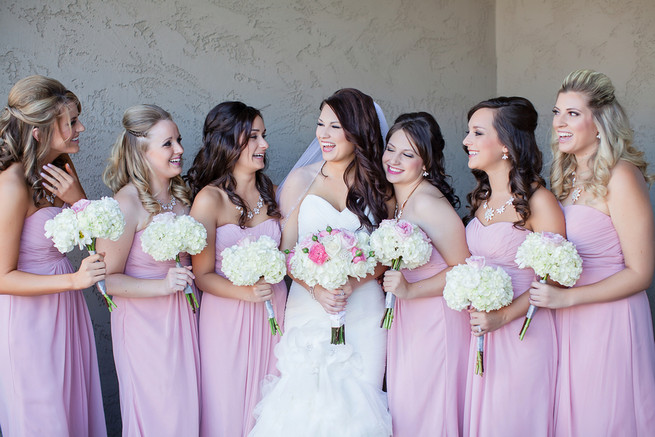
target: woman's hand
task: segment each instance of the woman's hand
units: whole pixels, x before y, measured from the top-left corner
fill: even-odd
[[[531,288],[529,290],[530,296],[529,303],[538,307],[554,309],[560,308],[564,308],[574,305],[571,301],[572,293],[570,289],[561,288],[550,284],[537,282],[536,281],[531,284]]]
[[[391,293],[395,295],[400,298],[407,298],[409,291],[409,284],[406,280],[401,272],[396,270],[387,270],[384,274],[384,278],[382,284],[383,290],[388,293]]]
[[[187,285],[191,285],[195,277],[191,270],[192,266],[186,266],[184,267],[173,267],[169,269],[165,278],[164,277],[166,295],[173,294],[184,290]]]
[[[352,294],[352,289],[349,280],[344,286],[334,290],[328,290],[320,286],[316,286],[314,290],[314,296],[328,314],[337,314],[340,312],[345,310],[348,297]]]
[[[79,290],[90,287],[99,281],[105,279],[106,272],[106,268],[103,254],[95,254],[87,257],[83,260],[77,272],[73,273],[73,289]]]
[[[65,171],[50,163],[44,165],[40,174],[44,180],[42,183],[43,187],[66,203],[71,205],[81,199],[86,197],[77,177],[70,164],[65,163]]]
[[[507,323],[503,315],[502,310],[499,310],[487,312],[481,312],[474,309],[469,310],[470,316],[471,331],[472,335],[478,337],[490,332],[492,332],[502,327]]]
[[[273,295],[273,292],[271,284],[265,282],[264,278],[260,278],[256,283],[251,286],[246,287],[249,291],[244,299],[245,300],[251,302],[264,302],[272,299]]]

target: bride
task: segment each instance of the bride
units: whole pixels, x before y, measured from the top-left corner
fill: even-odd
[[[384,311],[383,293],[375,278],[381,271],[377,269],[376,274],[359,281],[353,279],[337,290],[328,290],[320,286],[311,287],[295,278],[290,290],[285,315],[285,333],[276,349],[281,376],[266,383],[263,391],[264,397],[254,411],[258,421],[249,436],[391,436],[391,419],[387,409],[386,394],[381,390],[385,367],[386,331],[378,326]],[[288,176],[280,197],[280,204],[284,218],[281,249],[290,249],[307,233],[331,227],[371,231],[376,224],[388,217],[391,189],[380,166],[383,144],[380,122],[372,98],[355,89],[341,89],[322,102],[316,132],[322,159],[315,163],[295,169]],[[338,313],[346,309],[345,324],[346,345],[330,345],[330,314]]]

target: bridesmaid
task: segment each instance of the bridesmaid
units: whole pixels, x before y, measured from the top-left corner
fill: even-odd
[[[518,248],[530,231],[539,232],[544,231],[565,234],[564,216],[555,198],[545,187],[541,176],[542,156],[537,146],[534,133],[537,123],[537,113],[529,101],[520,97],[500,97],[478,103],[468,113],[468,133],[463,142],[477,186],[467,197],[470,207],[466,235],[471,254],[485,256],[487,265],[502,267],[512,278],[514,301],[508,306],[496,311],[486,312],[470,311],[470,322],[472,331],[463,435],[480,436],[549,436],[553,434],[554,389],[556,380],[557,350],[554,317],[548,309],[537,312],[523,341],[519,341],[519,334],[529,303],[529,288],[534,276],[532,269],[519,269],[514,260]],[[485,340],[485,372],[483,377],[474,374],[477,337],[483,335]],[[513,409],[515,414],[506,414]]]
[[[206,117],[203,132],[203,144],[188,174],[189,185],[195,197],[191,214],[207,228],[208,245],[201,253],[192,257],[197,286],[204,292],[200,316],[200,343],[202,378],[202,399],[201,436],[246,436],[254,425],[253,409],[260,399],[260,387],[265,375],[276,373],[273,350],[280,337],[271,334],[264,302],[271,299],[278,322],[282,326],[286,296],[286,287],[283,281],[272,286],[261,280],[253,286],[236,286],[225,278],[221,270],[221,251],[248,236],[268,235],[279,243],[280,238],[279,213],[271,180],[265,175],[267,143],[265,126],[260,111],[241,102],[224,102],[213,108]]]
[[[30,76],[17,82],[10,92],[7,105],[0,114],[0,235],[3,249],[0,259],[0,397],[0,427],[4,436],[68,436],[73,435],[106,436],[106,431],[94,337],[88,310],[81,290],[91,286],[105,277],[105,267],[101,255],[88,256],[76,273],[67,258],[55,249],[51,240],[44,237],[44,223],[60,212],[64,202],[72,203],[84,196],[67,155],[79,152],[79,134],[86,129],[78,118],[82,107],[77,97],[56,80],[41,76]]]
[[[396,201],[395,218],[406,220],[419,226],[431,239],[433,246],[430,261],[417,269],[400,271],[388,270],[384,275],[383,289],[397,296],[394,320],[388,337],[387,360],[387,389],[394,436],[461,436],[464,405],[464,398],[470,330],[467,315],[448,308],[442,296],[446,272],[453,266],[464,262],[469,255],[464,227],[454,208],[459,204],[444,169],[444,141],[438,124],[431,114],[420,112],[400,115],[389,131],[382,160],[387,179],[393,185]]]
[[[619,435],[642,436],[652,435],[655,424],[655,350],[650,309],[645,289],[651,284],[655,262],[653,214],[647,187],[654,178],[647,173],[643,153],[633,146],[632,131],[623,108],[616,99],[614,86],[606,75],[588,70],[579,70],[568,75],[560,88],[554,109],[552,146],[554,162],[551,168],[551,188],[564,206],[568,238],[575,244],[583,260],[583,272],[575,287],[565,290],[547,285],[532,283],[531,302],[537,306],[556,309],[560,355],[556,408],[556,435],[561,436],[594,435]]]
[[[98,252],[105,252],[107,267],[107,288],[118,308],[111,315],[112,343],[118,379],[124,436],[166,436],[197,435],[199,427],[200,378],[197,319],[186,300],[183,290],[187,284],[194,284],[190,267],[176,269],[174,261],[158,262],[141,250],[141,234],[155,215],[162,212],[172,212],[178,215],[185,214],[190,204],[189,191],[181,177],[183,149],[179,132],[169,113],[154,105],[137,105],[126,110],[122,119],[123,130],[113,148],[109,163],[103,175],[105,183],[114,193],[126,220],[125,231],[118,241],[98,240]],[[190,260],[188,255],[180,257],[182,264],[189,266]]]

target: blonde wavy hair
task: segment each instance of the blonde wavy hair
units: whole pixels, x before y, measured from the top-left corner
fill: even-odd
[[[73,103],[81,113],[81,105],[77,96],[65,87],[58,80],[38,75],[33,75],[19,80],[10,90],[7,106],[0,112],[0,171],[3,171],[13,163],[20,162],[23,166],[26,184],[31,190],[35,207],[44,198],[46,193],[43,188],[40,173],[50,149],[49,146],[58,121],[62,117],[67,117],[70,124],[70,114],[65,109],[68,104]],[[35,139],[33,133],[35,127],[39,132],[39,140]],[[55,165],[63,166],[63,162],[54,161]],[[71,135],[75,134],[71,129]]]
[[[615,89],[609,78],[605,74],[591,70],[584,69],[571,72],[564,80],[558,94],[569,92],[577,92],[586,97],[587,103],[592,112],[594,123],[600,135],[598,150],[590,157],[589,166],[592,176],[584,185],[584,189],[589,192],[596,198],[605,198],[612,168],[622,159],[635,165],[642,173],[649,184],[655,180],[655,176],[649,174],[643,152],[633,146],[633,131],[630,126],[626,113],[615,97]],[[554,157],[551,169],[551,189],[559,200],[566,198],[572,190],[574,173],[577,167],[575,155],[559,152],[557,133],[553,130],[551,140],[551,149]]]
[[[153,170],[145,158],[145,153],[150,142],[149,131],[159,122],[165,120],[172,120],[171,114],[156,105],[141,104],[128,108],[123,115],[122,122],[123,129],[112,149],[108,164],[103,174],[103,182],[115,193],[130,182],[136,187],[141,203],[150,214],[157,214],[163,211],[161,206],[157,201],[151,190],[150,181]],[[173,197],[185,205],[190,207],[190,191],[180,175],[170,179],[169,189]]]

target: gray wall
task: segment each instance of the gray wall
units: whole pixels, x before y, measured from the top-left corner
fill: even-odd
[[[88,195],[93,198],[110,194],[99,179],[111,146],[119,131],[122,111],[136,103],[155,103],[170,111],[181,129],[188,167],[198,148],[203,119],[209,109],[223,100],[237,99],[262,109],[269,136],[270,176],[279,182],[313,137],[319,102],[340,87],[356,87],[370,94],[381,104],[390,122],[402,112],[420,110],[432,112],[442,126],[447,146],[447,170],[454,176],[456,189],[462,199],[474,184],[461,149],[467,109],[479,101],[502,93],[529,97],[541,113],[540,140],[545,145],[555,92],[564,76],[574,68],[593,67],[611,76],[636,128],[638,143],[645,149],[655,137],[652,100],[655,96],[654,35],[655,4],[650,0],[624,1],[620,7],[609,1],[411,0],[359,0],[347,3],[336,0],[240,0],[236,1],[164,0],[145,1],[109,0],[103,2],[48,0],[3,0],[0,6],[0,94],[4,100],[14,82],[27,75],[39,73],[57,78],[79,95],[83,105],[82,119],[88,128],[81,138],[81,152],[73,157]],[[118,394],[111,353],[108,314],[95,294],[87,294],[97,338],[109,433],[119,430]]]

